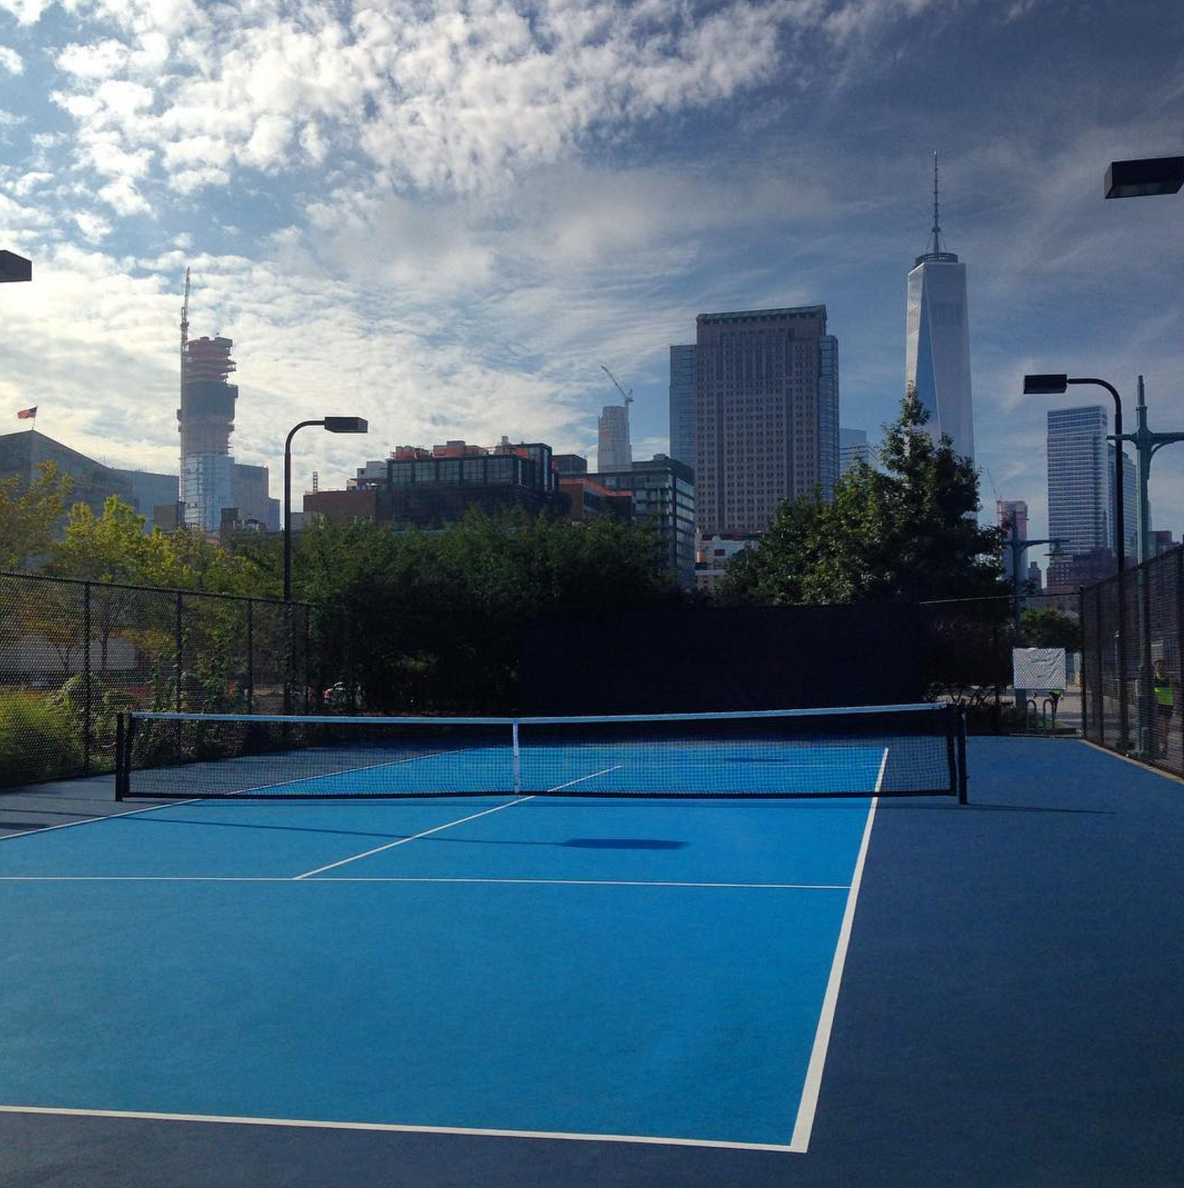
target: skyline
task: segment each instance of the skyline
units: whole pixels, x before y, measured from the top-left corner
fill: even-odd
[[[172,471],[176,458],[176,337],[185,264],[193,264],[192,333],[233,338],[240,367],[235,458],[279,470],[286,425],[327,412],[367,416],[372,432],[366,442],[306,434],[293,461],[297,494],[317,469],[326,488],[399,444],[545,439],[559,452],[595,453],[597,416],[616,399],[601,362],[630,390],[635,457],[668,451],[669,346],[689,341],[699,312],[824,304],[842,355],[840,423],[877,437],[904,394],[906,276],[931,226],[931,153],[942,156],[942,234],[968,268],[976,446],[986,520],[997,498],[1026,500],[1035,537],[1047,534],[1044,428],[1047,409],[1101,403],[1104,393],[1042,399],[1020,396],[1023,373],[1060,370],[1109,379],[1133,407],[1135,376],[1146,374],[1152,428],[1179,429],[1182,313],[1172,283],[1182,260],[1180,198],[1102,202],[1102,176],[1111,159],[1179,153],[1184,15],[1168,3],[1067,5],[1053,0],[947,7],[928,0],[726,2],[703,16],[673,5],[496,9],[464,4],[416,11],[288,4],[279,14],[139,5],[0,0],[0,246],[34,258],[34,284],[0,291],[1,411],[38,406],[40,431],[120,467]],[[1184,450],[1158,454],[1151,486],[1156,528],[1184,529]]]

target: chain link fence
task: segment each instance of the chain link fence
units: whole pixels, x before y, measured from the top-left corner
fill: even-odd
[[[311,637],[313,617],[309,604],[0,572],[0,786],[107,771],[113,767],[116,714],[122,710],[142,709],[215,712],[304,712],[321,699],[320,674],[313,658],[331,659],[315,650]]]
[[[1090,741],[1184,776],[1184,723],[1182,719],[1181,681],[1184,676],[1184,548],[1177,548],[1084,590],[1083,607],[1086,704],[1084,735]]]
[[[1035,593],[1023,595],[937,601],[921,603],[924,613],[921,662],[927,697],[963,705],[969,730],[974,733],[1074,733],[1080,731],[1082,719],[1082,674],[1080,602],[1079,594]],[[1015,647],[1063,647],[1066,652],[1066,684],[1063,690],[1024,690],[1018,696],[1013,684],[1013,651]]]

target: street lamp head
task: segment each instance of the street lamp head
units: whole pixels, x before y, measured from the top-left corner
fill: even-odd
[[[360,417],[346,416],[324,417],[324,428],[330,433],[359,434],[368,434],[368,423],[366,419]]]
[[[12,252],[0,249],[0,283],[11,282],[27,282],[31,280],[32,274],[32,265],[31,261]]]
[[[1025,375],[1023,391],[1025,395],[1038,395],[1061,394],[1066,392],[1068,384],[1068,374],[1037,374],[1035,375]]]
[[[1177,193],[1184,184],[1184,157],[1179,156],[1112,162],[1105,173],[1105,199],[1147,196]]]

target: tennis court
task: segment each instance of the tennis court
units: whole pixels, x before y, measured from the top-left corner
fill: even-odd
[[[884,798],[887,779],[909,788],[889,738],[777,741],[799,770],[834,771],[839,799],[813,799],[785,772],[777,798],[739,797],[675,794],[662,746],[624,751],[659,796],[622,795],[622,775],[604,780],[604,738],[519,753],[518,780],[542,793],[443,795],[457,768],[420,773],[435,795],[416,797],[405,758],[358,753],[363,786],[342,784],[340,747],[302,746],[294,780],[258,780],[283,754],[220,755],[163,772],[231,771],[222,800],[114,803],[110,779],[25,794],[25,825],[0,841],[0,879],[6,971],[0,993],[9,1041],[0,1048],[0,1132],[13,1183],[801,1184],[868,1183],[1166,1183],[1180,1166],[1180,973],[1180,786],[1074,741],[971,739],[971,797]],[[724,754],[756,791],[774,792],[770,741]],[[60,820],[73,798],[108,797],[100,819]],[[475,780],[503,781],[505,756],[481,753]],[[373,773],[398,772],[394,792]]]

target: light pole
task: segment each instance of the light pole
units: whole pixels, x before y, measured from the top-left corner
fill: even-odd
[[[1071,378],[1064,374],[1024,375],[1024,395],[1064,394],[1069,385],[1094,385],[1103,387],[1112,395],[1115,406],[1115,466],[1114,487],[1115,552],[1118,572],[1121,574],[1125,566],[1125,532],[1123,486],[1123,472],[1124,458],[1122,446],[1123,434],[1122,403],[1118,391],[1106,381],[1094,378]]]
[[[1064,542],[1058,538],[1046,539],[1016,539],[1013,520],[1011,524],[1011,537],[1005,542],[1011,553],[1014,599],[1014,630],[1016,645],[1018,647],[1021,634],[1021,587],[1020,568],[1024,552],[1030,547],[1046,544],[1053,546],[1051,556],[1058,556]]]
[[[291,602],[291,442],[297,431],[307,426],[320,426],[330,433],[364,434],[368,432],[368,422],[363,418],[352,416],[339,416],[303,421],[294,426],[287,435],[284,450],[284,521],[283,525],[284,579],[283,597],[285,602]]]
[[[1138,381],[1137,432],[1124,438],[1135,443],[1138,481],[1137,552],[1139,563],[1139,632],[1140,654],[1139,737],[1140,748],[1146,755],[1154,741],[1149,732],[1152,710],[1150,704],[1150,621],[1149,584],[1142,563],[1149,559],[1150,516],[1148,490],[1150,464],[1155,451],[1163,445],[1184,440],[1184,434],[1154,433],[1147,428],[1143,381],[1142,375]],[[1184,185],[1184,156],[1176,156],[1111,162],[1105,173],[1105,199],[1153,196],[1178,193]],[[1116,436],[1122,434],[1116,425]]]
[[[1140,660],[1139,683],[1139,749],[1146,755],[1154,750],[1151,726],[1153,711],[1151,706],[1150,605],[1150,584],[1145,564],[1150,558],[1150,520],[1149,483],[1151,463],[1155,453],[1165,445],[1184,441],[1184,432],[1153,432],[1147,426],[1147,412],[1143,375],[1138,377],[1135,433],[1123,435],[1123,440],[1131,441],[1135,448],[1138,490],[1137,517],[1137,559],[1139,563],[1138,597],[1139,601],[1139,644]]]
[[[1114,528],[1115,551],[1119,588],[1119,600],[1121,606],[1125,560],[1124,470],[1122,403],[1118,391],[1108,382],[1094,378],[1071,378],[1065,374],[1024,375],[1024,395],[1063,394],[1069,385],[1092,385],[1104,387],[1113,397],[1115,408],[1115,421]],[[1129,730],[1126,683],[1125,652],[1122,639],[1123,623],[1120,614],[1116,636],[1116,677],[1118,685],[1119,729],[1119,750],[1126,750],[1129,744]]]

